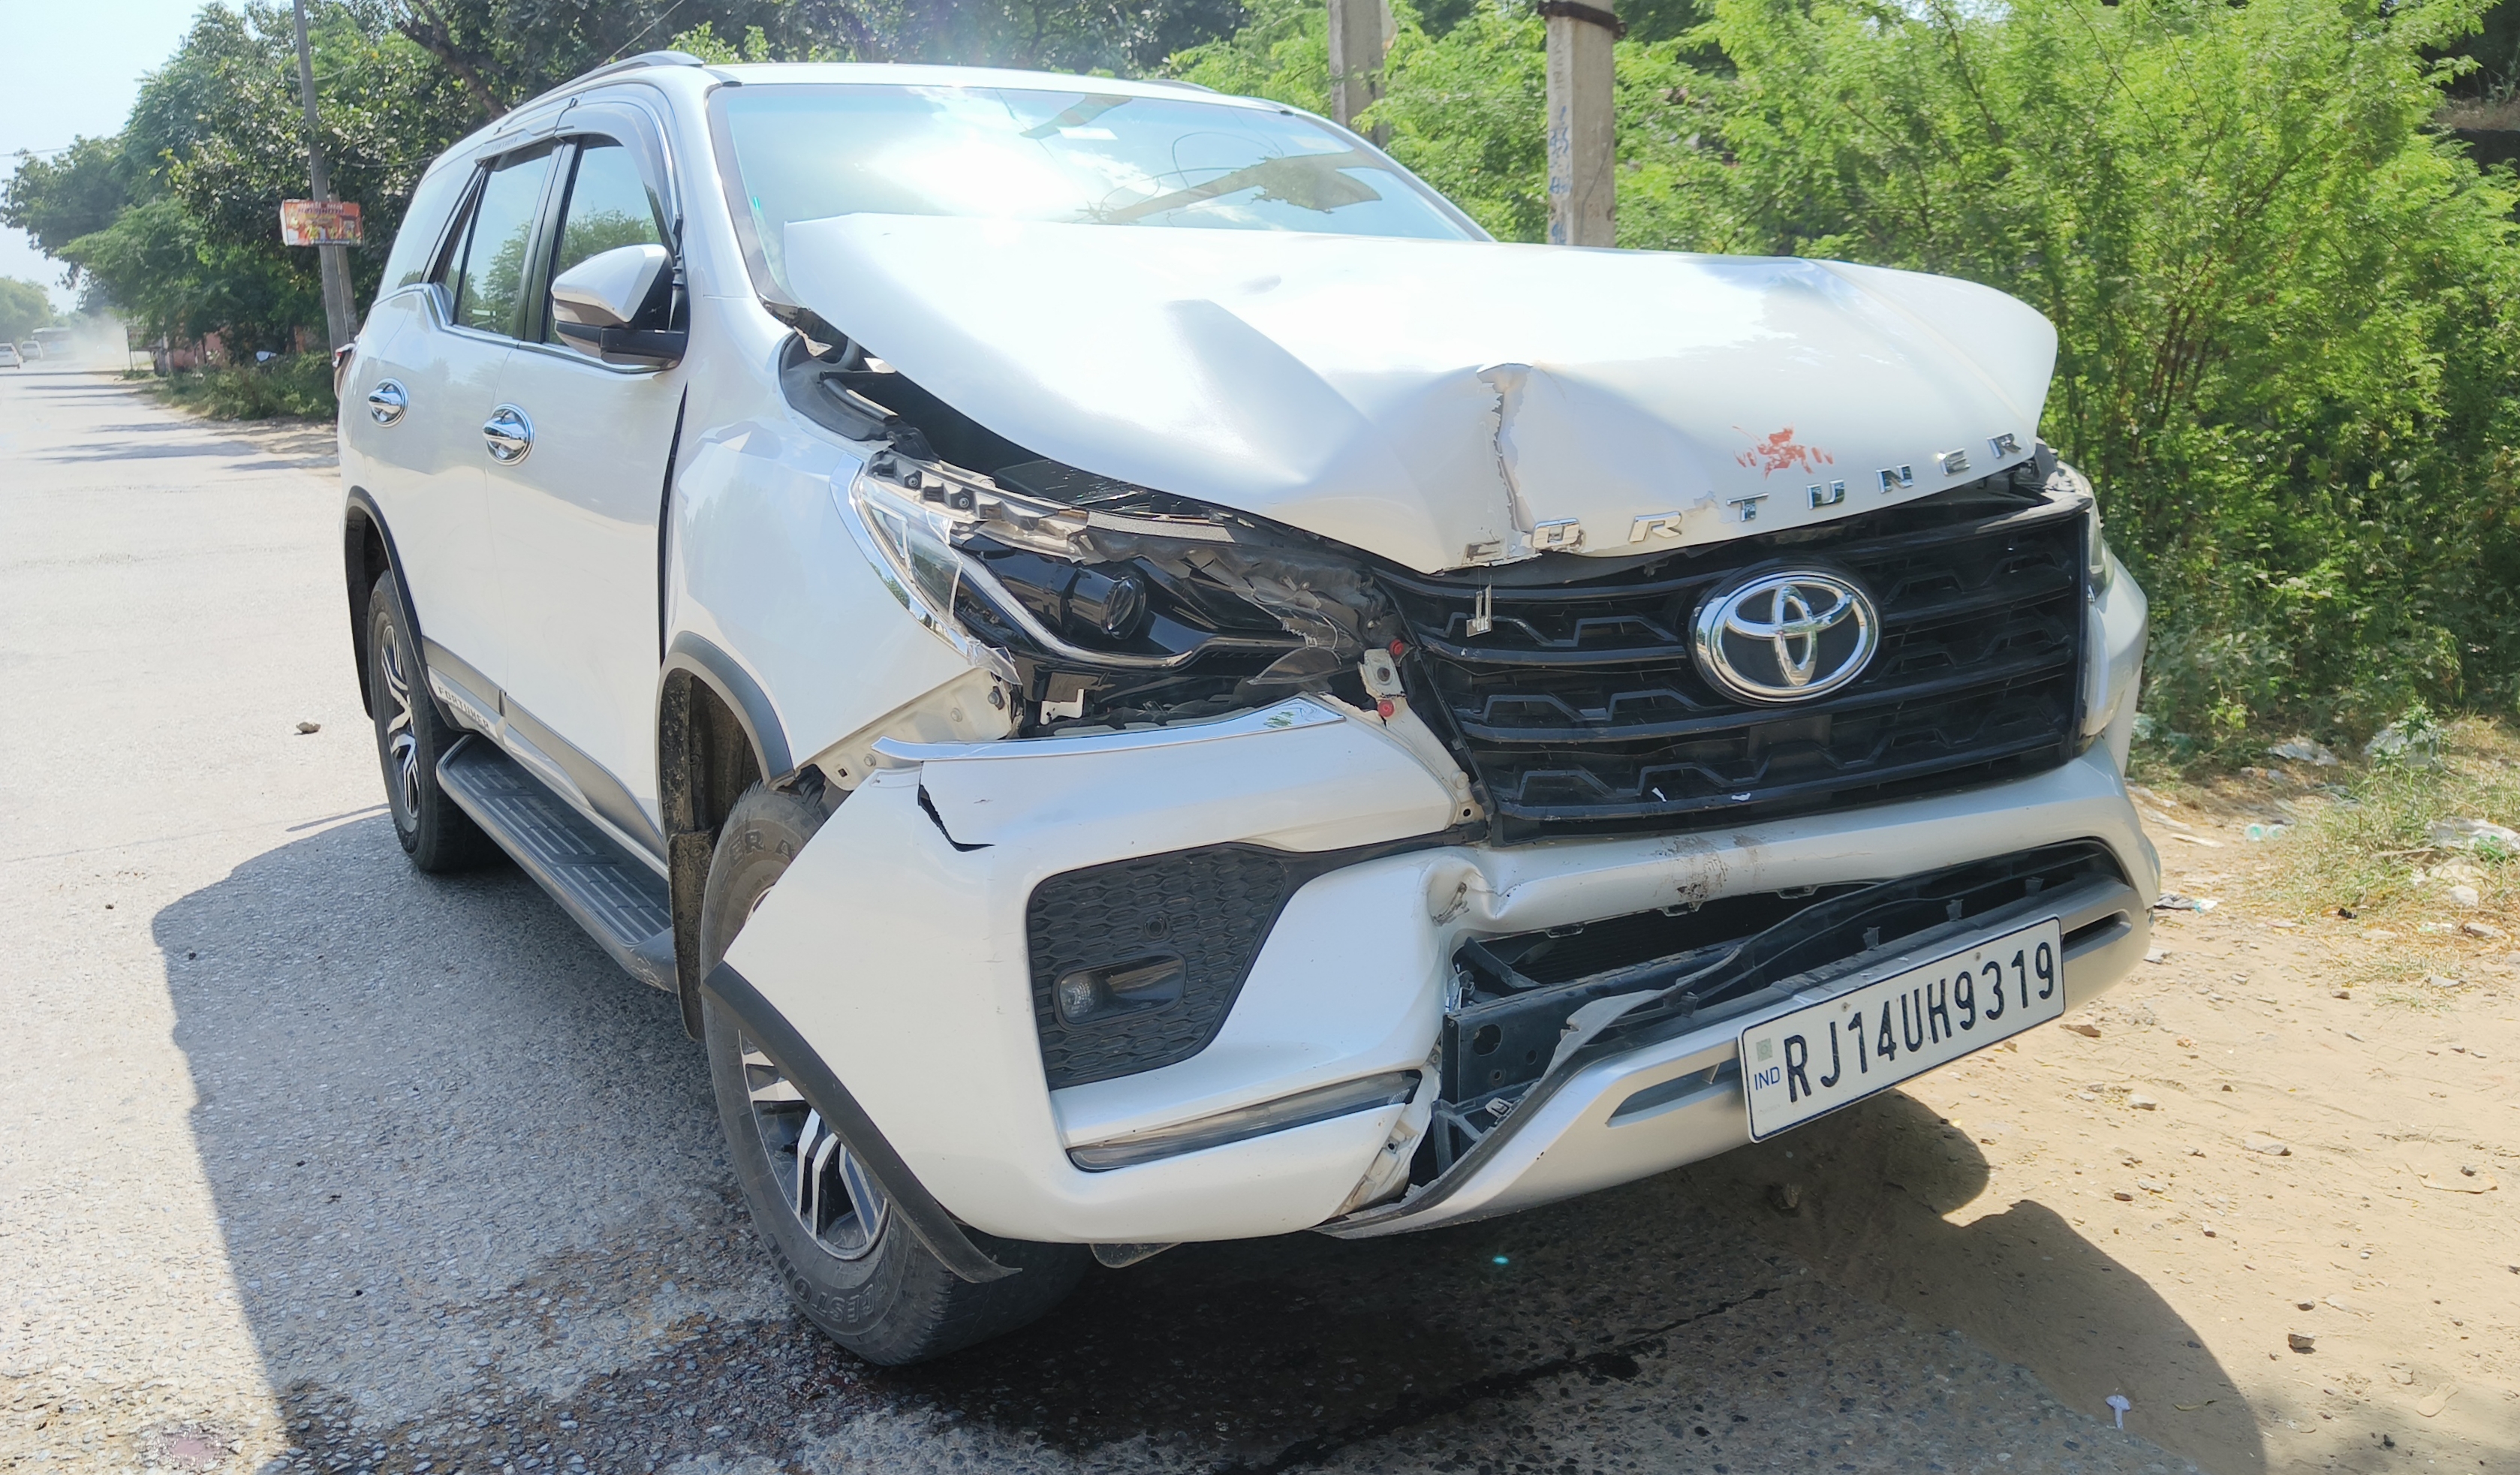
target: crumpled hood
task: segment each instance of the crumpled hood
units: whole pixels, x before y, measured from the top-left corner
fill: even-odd
[[[2054,331],[2034,309],[1994,290],[1955,280],[1838,263],[1221,230],[1156,229],[861,214],[790,225],[785,237],[786,274],[805,305],[964,414],[1020,445],[1082,469],[1275,519],[1427,571],[1512,559],[1552,546],[1608,557],[1719,540],[1840,517],[1970,480],[2030,456],[2054,358]]]

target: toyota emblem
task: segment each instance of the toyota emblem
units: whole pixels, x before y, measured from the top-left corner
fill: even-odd
[[[1871,598],[1851,575],[1809,568],[1787,568],[1754,573],[1719,588],[1706,598],[1693,620],[1693,655],[1702,673],[1720,689],[1752,703],[1780,704],[1805,701],[1848,685],[1866,670],[1878,645],[1880,620]]]

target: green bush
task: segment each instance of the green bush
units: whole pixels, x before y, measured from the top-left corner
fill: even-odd
[[[331,422],[338,412],[329,354],[319,351],[277,356],[261,364],[235,364],[179,372],[154,381],[170,401],[215,420],[309,419]]]
[[[2342,907],[2367,920],[2385,920],[2394,915],[2430,914],[2444,920],[2489,920],[2507,926],[2520,903],[2520,860],[2490,839],[2463,840],[2436,832],[2443,822],[2480,819],[2504,826],[2520,823],[2520,745],[2504,726],[2473,718],[2431,730],[2427,751],[2414,761],[2375,761],[2316,771],[2320,777],[2341,780],[2324,793],[2301,791],[2290,806],[2301,822],[2280,841],[2256,896],[2266,906],[2304,916]],[[2480,907],[2501,916],[2480,917],[2452,902],[2448,886],[2463,881],[2477,887]]]
[[[2411,700],[2509,711],[2519,702],[2520,258],[2510,176],[2483,174],[2428,123],[2456,66],[2426,60],[2475,30],[2483,0],[2017,0],[1992,7],[1946,0],[1716,0],[1711,23],[1673,39],[1618,46],[1621,245],[1845,258],[1964,276],[2021,295],[2055,322],[2061,348],[2042,434],[2094,477],[2115,546],[2153,595],[2157,634],[2144,699],[2159,732],[2182,734],[2184,751],[2228,761],[2277,726],[2358,740]],[[1524,6],[1489,3],[1438,37],[1404,10],[1376,121],[1395,152],[1503,238],[1536,241],[1545,227],[1539,23]],[[1320,23],[1285,0],[1255,10],[1255,31],[1175,59],[1190,78],[1318,107]]]

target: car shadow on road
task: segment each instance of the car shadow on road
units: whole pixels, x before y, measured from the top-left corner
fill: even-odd
[[[2112,1393],[2131,1400],[2131,1424],[2219,1475],[2264,1469],[2267,1457],[2256,1412],[2193,1328],[2142,1277],[2109,1255],[2101,1242],[2046,1203],[2026,1199],[1957,1225],[1944,1216],[1978,1201],[1991,1182],[1987,1162],[1967,1134],[1905,1093],[1891,1092],[1796,1132],[1681,1171],[1695,1193],[1833,1283],[1927,1322],[1949,1326],[2032,1368],[2061,1399],[2102,1418]]]
[[[1124,1271],[1094,1270],[1075,1296],[1037,1326],[921,1368],[875,1369],[835,1350],[789,1314],[724,1168],[700,1052],[682,1034],[672,999],[630,982],[519,873],[503,867],[452,878],[413,873],[380,815],[282,844],[163,909],[153,921],[195,1087],[194,1134],[241,1297],[274,1386],[306,1448],[362,1454],[375,1442],[471,1456],[480,1439],[579,1450],[600,1469],[685,1453],[787,1454],[871,1411],[901,1410],[1082,1456],[1126,1446],[1160,1463],[1290,1468],[1385,1435],[1490,1429],[1477,1420],[1556,1384],[1611,1388],[1636,1408],[1670,1407],[1678,1448],[1715,1453],[1733,1429],[1802,1427],[1824,1387],[1845,1433],[1922,1418],[1966,1382],[1981,1407],[2016,1411],[2059,1441],[2097,1438],[2087,1420],[2055,1413],[1986,1330],[1964,1325],[2001,1356],[1955,1350],[1941,1307],[1857,1275],[1870,1216],[1925,1213],[1924,1249],[1990,1277],[2013,1271],[2011,1239],[1943,1225],[1925,1205],[1964,1202],[1985,1184],[1985,1164],[1964,1141],[1949,1149],[1921,1106],[1895,1095],[1792,1135],[1810,1249],[1775,1244],[1764,1155],[1468,1227],[1357,1244],[1312,1235],[1181,1247]],[[2011,1220],[2056,1259],[2017,1280],[2021,1316],[2089,1318],[2104,1355],[2047,1375],[2056,1396],[2090,1413],[2121,1359],[2139,1399],[2178,1364],[2235,1417],[2218,1475],[2263,1468],[2247,1412],[2166,1303],[2100,1252],[2019,1206]],[[1907,1311],[1911,1321],[1814,1281],[1803,1264]]]
[[[717,1274],[737,1244],[700,1054],[682,1036],[673,999],[628,980],[522,873],[503,864],[452,877],[416,874],[384,815],[368,815],[283,843],[165,907],[152,919],[174,1010],[173,1041],[186,1056],[197,1095],[191,1127],[240,1294],[274,1388],[337,1389],[370,1409],[423,1408],[475,1379],[481,1362],[510,1356],[518,1310],[499,1301],[554,1264],[578,1264],[604,1296],[580,1284],[529,1321],[558,1340],[536,1368],[579,1368],[588,1346],[632,1336],[616,1327],[701,1310],[749,1314],[778,1307],[774,1284],[758,1274],[713,1302],[657,1294],[675,1265]]]
[[[1779,1248],[1831,1282],[1935,1329],[1956,1328],[2007,1360],[2029,1363],[2059,1399],[2102,1420],[2108,1394],[2124,1391],[2166,1420],[2177,1403],[2199,1407],[2174,1446],[2219,1475],[2263,1471],[2267,1459],[2250,1408],[2184,1320],[2159,1294],[2042,1205],[2027,1203],[1958,1229],[1937,1211],[1973,1201],[1989,1181],[1986,1160],[1919,1102],[1894,1092],[1771,1143],[1627,1187],[1480,1225],[1357,1245],[1311,1236],[1183,1248],[1131,1270],[1104,1274],[1049,1323],[928,1368],[883,1375],[969,1411],[1025,1425],[1052,1443],[1087,1447],[1127,1433],[1117,1414],[1213,1430],[1228,1443],[1250,1448],[1276,1432],[1376,1428],[1449,1407],[1455,1388],[1494,1389],[1616,1362],[1689,1319],[1695,1307],[1735,1305],[1777,1268]],[[2054,1323],[2080,1329],[2067,1358],[2035,1356],[2043,1339],[2020,1333]],[[1548,1329],[1506,1339],[1482,1333],[1502,1323]],[[1982,1288],[1963,1298],[1935,1296],[1965,1280]],[[1510,1319],[1493,1315],[1507,1299],[1520,1303]]]

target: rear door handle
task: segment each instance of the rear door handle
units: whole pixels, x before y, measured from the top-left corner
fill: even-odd
[[[512,465],[522,461],[531,451],[534,433],[530,420],[520,408],[511,404],[502,404],[495,409],[481,427],[490,457],[502,464]]]
[[[389,379],[382,380],[369,391],[366,398],[372,420],[380,425],[395,425],[403,416],[408,405],[408,392],[400,382]]]

